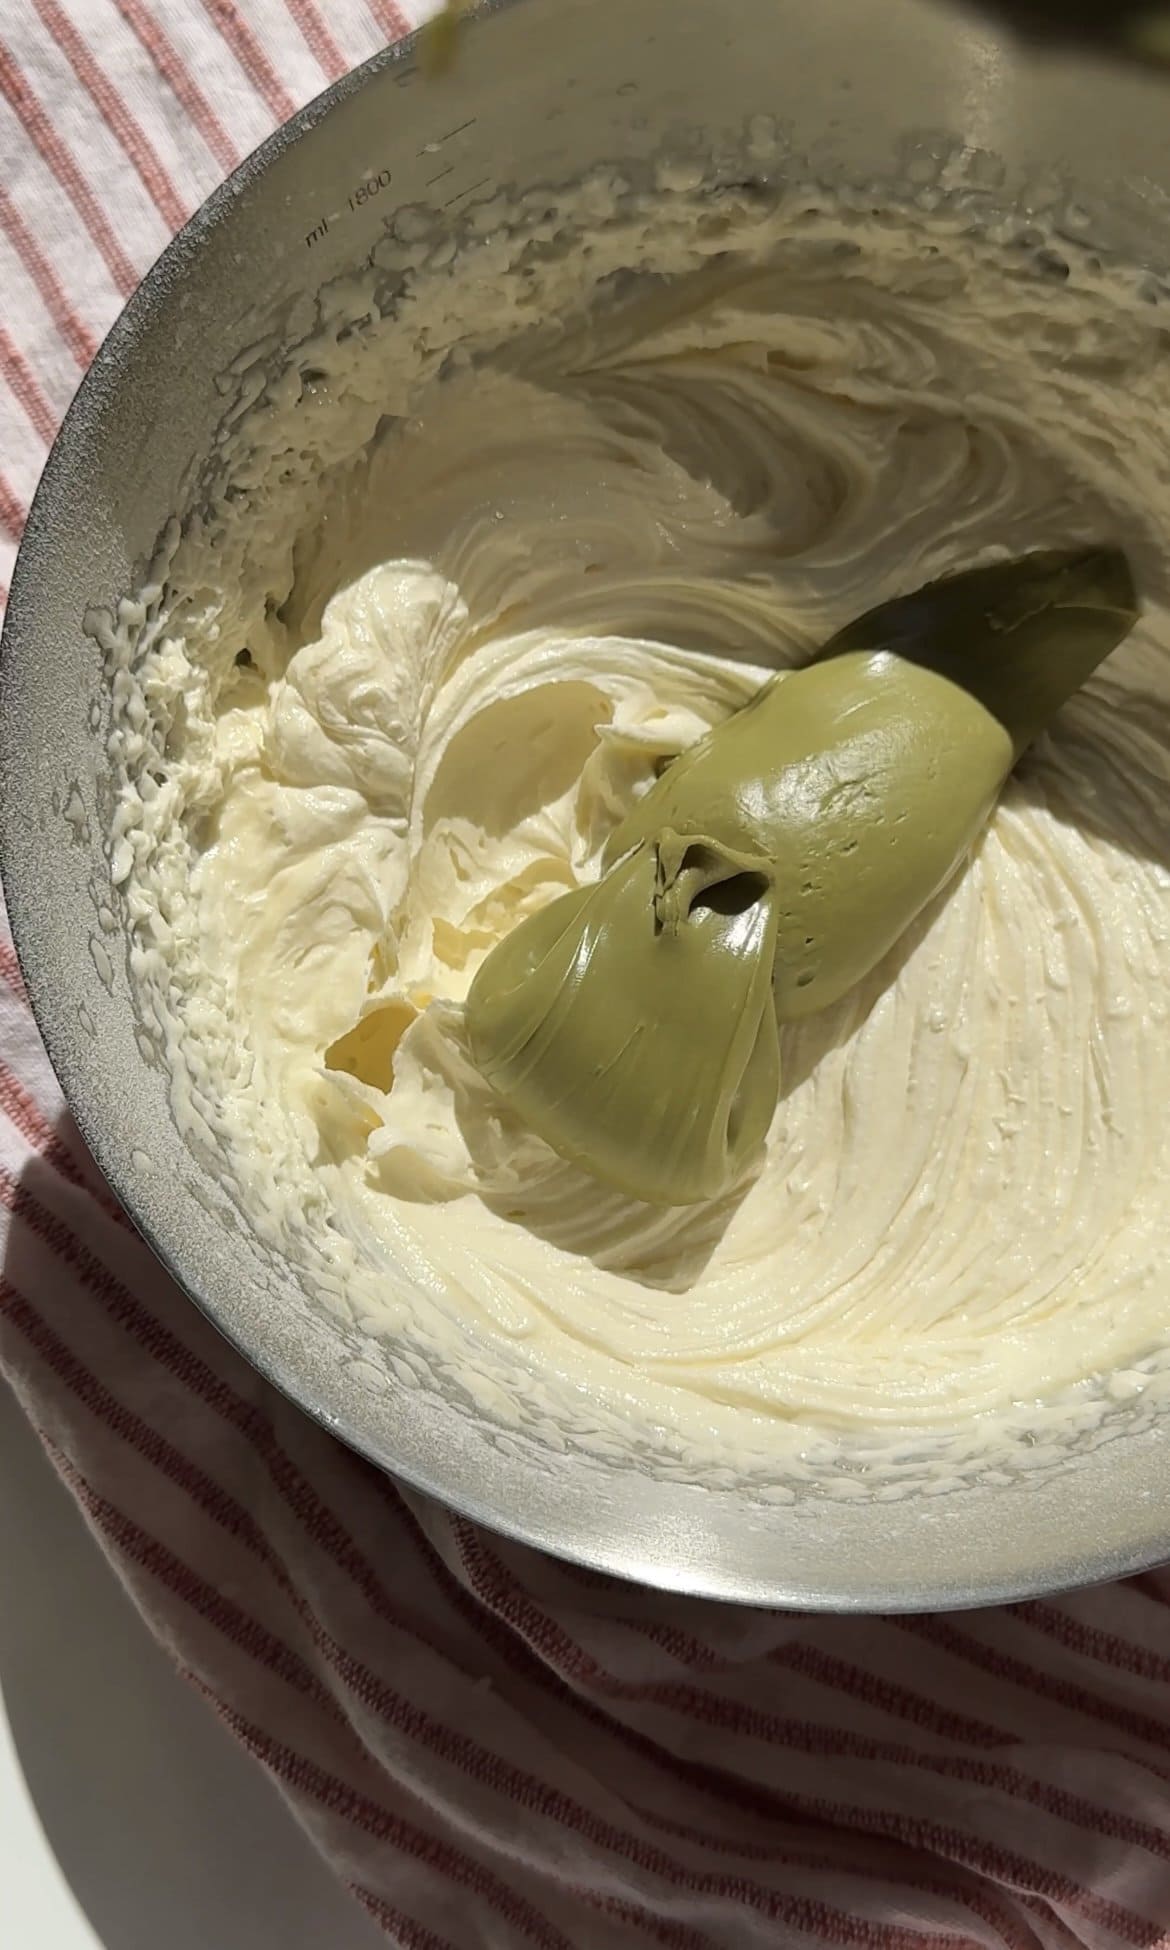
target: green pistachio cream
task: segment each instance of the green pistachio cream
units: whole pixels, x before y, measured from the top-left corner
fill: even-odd
[[[488,956],[470,988],[466,1022],[473,1061],[510,1108],[557,1152],[637,1200],[680,1206],[725,1194],[752,1168],[774,1113],[781,1084],[778,1024],[831,1005],[876,965],[930,900],[955,876],[992,813],[1000,790],[1022,752],[1131,629],[1139,614],[1131,572],[1122,551],[1106,546],[1040,552],[950,577],[874,609],[833,637],[805,667],[772,680],[747,705],[676,759],[610,836],[599,882],[561,897],[514,929]]]

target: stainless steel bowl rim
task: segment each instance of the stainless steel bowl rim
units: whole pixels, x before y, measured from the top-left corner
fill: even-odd
[[[90,1074],[70,1012],[72,1004],[46,953],[40,922],[41,895],[22,825],[31,815],[22,795],[21,755],[7,740],[0,758],[0,852],[11,925],[37,1023],[74,1119],[100,1167],[167,1271],[252,1365],[321,1426],[419,1491],[433,1495],[507,1536],[601,1570],[683,1592],[726,1600],[842,1611],[903,1611],[981,1605],[1128,1575],[1170,1557],[1170,1516],[1160,1514],[1150,1486],[1167,1475],[1167,1436],[1157,1428],[1131,1449],[1128,1518],[1119,1537],[1078,1534],[1072,1480],[1063,1494],[1040,1476],[1033,1491],[1035,1547],[1030,1557],[980,1565],[978,1551],[965,1563],[961,1549],[941,1571],[930,1559],[940,1538],[938,1509],[920,1509],[917,1534],[893,1506],[869,1505],[871,1523],[888,1528],[892,1537],[919,1535],[921,1557],[910,1573],[893,1562],[880,1574],[862,1569],[852,1581],[829,1566],[815,1577],[781,1560],[795,1542],[791,1516],[764,1512],[753,1529],[755,1562],[738,1547],[725,1558],[717,1547],[719,1497],[691,1484],[676,1505],[669,1496],[634,1539],[619,1519],[554,1493],[534,1510],[512,1506],[489,1486],[479,1493],[472,1478],[455,1484],[443,1467],[393,1455],[346,1408],[343,1390],[332,1408],[288,1368],[277,1342],[258,1349],[244,1319],[230,1323],[189,1264],[180,1264],[168,1240],[162,1200],[151,1200],[128,1172],[105,1118],[94,1114]],[[7,711],[12,670],[34,644],[55,511],[68,497],[78,449],[125,375],[153,321],[156,292],[182,278],[208,237],[234,211],[241,193],[330,115],[414,57],[415,37],[385,49],[328,88],[270,136],[200,208],[157,260],[111,329],[69,408],[38,487],[14,574],[0,661],[0,709]],[[465,25],[469,34],[492,33],[492,22],[535,0],[483,0]],[[799,1522],[825,1525],[826,1543],[842,1522],[842,1511],[809,1501]],[[993,1556],[994,1523],[977,1520],[985,1556]],[[1148,1503],[1148,1518],[1135,1521],[1133,1495]],[[962,1492],[950,1512],[951,1523],[963,1522]],[[834,1546],[847,1554],[850,1533],[846,1524]],[[776,1557],[768,1556],[768,1535],[774,1534]]]

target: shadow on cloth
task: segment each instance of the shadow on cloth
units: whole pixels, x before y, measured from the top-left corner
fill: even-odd
[[[1142,1950],[1164,1943],[1170,1896],[1165,1635],[1170,1573],[1044,1603],[924,1619],[812,1616],[688,1600],[576,1569],[491,1534],[400,1488],[333,1440],[260,1379],[177,1290],[107,1202],[67,1120],[6,1193],[11,1219],[0,1300],[0,1362],[85,1503],[88,1473],[109,1557],[166,1645],[233,1712],[240,1740],[278,1776],[298,1816],[342,1877],[361,1883],[374,1913],[406,1912],[460,1950],[540,1940],[581,1950],[662,1940],[708,1950],[781,1950],[809,1939],[908,1950],[927,1942],[972,1950],[1034,1950],[1118,1940]],[[62,1541],[68,1510],[41,1480],[29,1432],[0,1416],[0,1481],[20,1488],[0,1513],[0,1674],[30,1792],[64,1871],[107,1950],[350,1950],[368,1938],[325,1920],[326,1898],[259,1789],[242,1822],[225,1754],[191,1698],[191,1742],[177,1746],[165,1655],[139,1640],[93,1551],[73,1563]],[[202,1579],[203,1601],[142,1549],[146,1532],[170,1562]],[[617,1900],[631,1927],[610,1927]],[[116,1534],[119,1510],[138,1540]]]
[[[87,1535],[2,1374],[17,1338],[0,1330],[0,1730],[5,1719],[29,1799],[58,1868],[103,1950],[368,1950],[386,1941],[296,1831],[268,1781],[186,1686],[112,1577],[97,1544]],[[54,1300],[14,1223],[5,1262],[6,1280],[39,1299],[47,1324],[63,1331],[78,1301],[71,1282]],[[52,1169],[38,1159],[26,1169],[35,1195]],[[66,1119],[61,1143],[76,1155],[81,1143]],[[11,1950],[36,1950],[40,1937],[15,1945]],[[0,1894],[2,1920],[10,1892]]]

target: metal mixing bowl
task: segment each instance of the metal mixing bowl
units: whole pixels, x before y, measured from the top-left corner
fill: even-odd
[[[891,1504],[813,1496],[783,1506],[530,1443],[502,1444],[465,1402],[402,1386],[377,1346],[342,1326],[230,1216],[171,1122],[163,1073],[138,1035],[123,938],[109,931],[109,877],[103,841],[108,808],[101,657],[82,627],[85,610],[133,588],[166,513],[183,505],[223,407],[216,377],[290,304],[363,261],[394,207],[418,203],[461,210],[503,185],[572,180],[601,160],[636,167],[676,125],[734,144],[754,114],[778,117],[795,152],[863,173],[917,166],[923,185],[954,136],[1002,192],[1040,201],[1065,167],[1078,195],[1080,233],[1164,263],[1170,238],[1170,159],[1162,91],[1142,76],[1066,64],[1034,70],[981,29],[919,0],[820,0],[525,0],[483,11],[470,23],[454,73],[428,85],[407,47],[389,51],[334,87],[285,127],[214,196],[154,268],[114,328],[63,427],[37,496],[14,582],[2,661],[2,833],[4,879],[20,956],[41,1028],[75,1117],[107,1176],[169,1268],[229,1338],[293,1400],[378,1464],[489,1524],[550,1551],[665,1587],[760,1603],[883,1610],[968,1605],[1114,1576],[1170,1556],[1170,1429],[1135,1427],[1035,1478]]]

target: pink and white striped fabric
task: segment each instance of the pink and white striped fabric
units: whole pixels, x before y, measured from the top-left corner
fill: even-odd
[[[280,1785],[295,1813],[392,1942],[417,1950],[664,1945],[676,1950],[835,1943],[879,1950],[1170,1946],[1170,1572],[1056,1601],[959,1616],[886,1622],[738,1611],[642,1593],[510,1547],[392,1485],[300,1417],[227,1348],[167,1279],[111,1199],[75,1137],[33,1028],[7,933],[0,937],[0,1362],[124,1584],[192,1682]],[[393,0],[9,0],[0,31],[0,569],[6,583],[28,502],[55,428],[100,337],[168,236],[232,165],[296,105],[408,24]]]

